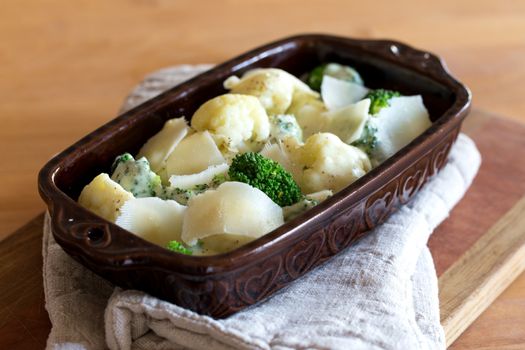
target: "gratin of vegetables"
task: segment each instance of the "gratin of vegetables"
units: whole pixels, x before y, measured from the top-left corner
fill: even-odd
[[[135,157],[128,153],[117,156],[109,174],[102,173],[83,189],[78,200],[80,204],[102,217],[145,239],[178,253],[190,255],[209,255],[227,252],[266,234],[318,204],[355,181],[406,145],[430,126],[431,122],[421,96],[402,96],[399,92],[382,89],[368,89],[360,75],[354,68],[336,63],[327,63],[313,69],[303,81],[283,70],[273,68],[249,70],[242,77],[232,76],[223,83],[229,93],[210,99],[196,110],[189,126],[183,117],[168,120],[160,131],[146,142]]]

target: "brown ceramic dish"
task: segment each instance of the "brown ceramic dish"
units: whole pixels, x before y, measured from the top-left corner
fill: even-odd
[[[49,209],[55,239],[70,255],[95,272],[122,287],[138,289],[203,314],[224,317],[262,300],[347,247],[368,231],[385,220],[398,206],[410,200],[430,177],[444,165],[449,151],[469,110],[470,96],[469,90],[451,76],[441,60],[434,55],[394,41],[359,40],[323,35],[302,35],[284,39],[261,47],[228,61],[182,84],[118,117],[85,137],[49,161],[39,173],[39,190]],[[78,206],[76,200],[82,188],[100,172],[108,172],[113,158],[124,152],[136,152],[146,140],[161,129],[165,120],[183,115],[191,116],[198,106],[210,98],[225,92],[221,84],[226,77],[257,67],[280,67],[298,76],[327,60],[352,65],[360,72],[368,86],[396,89],[405,94],[421,94],[433,120],[432,127],[395,155],[348,187],[314,208],[270,233],[234,251],[217,256],[195,257],[174,253],[146,241]]]

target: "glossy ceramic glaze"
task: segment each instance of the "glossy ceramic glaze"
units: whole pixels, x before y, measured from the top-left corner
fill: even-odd
[[[51,215],[54,238],[70,255],[95,272],[122,287],[138,289],[203,314],[224,317],[262,300],[347,247],[383,221],[400,205],[410,200],[428,180],[445,164],[447,156],[470,106],[470,92],[450,75],[441,60],[434,55],[394,41],[359,40],[323,35],[301,35],[288,38],[263,46],[226,62],[184,83],[116,118],[63,151],[44,166],[39,175],[39,189]],[[395,89],[405,94],[421,94],[433,120],[432,127],[395,155],[348,187],[309,211],[262,237],[234,251],[221,255],[206,257],[187,256],[172,252],[148,242],[95,215],[77,204],[76,200],[82,188],[101,172],[108,172],[113,158],[124,152],[136,152],[146,140],[160,130],[167,119],[191,115],[204,101],[225,92],[221,83],[229,76],[257,67],[279,67],[299,76],[320,63],[328,61],[352,65],[361,73],[367,86]]]

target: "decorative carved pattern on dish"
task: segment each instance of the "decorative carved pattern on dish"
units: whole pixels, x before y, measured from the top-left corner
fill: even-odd
[[[325,234],[327,237],[327,244],[332,256],[336,254],[347,247],[359,237],[359,233],[363,231],[361,223],[362,221],[362,210],[361,206],[357,205],[348,209],[326,228]]]
[[[234,282],[235,286],[234,290],[236,294],[243,303],[247,305],[251,305],[258,301],[263,299],[268,296],[270,291],[276,284],[275,280],[280,274],[282,266],[282,257],[279,255],[273,255],[270,259],[266,260],[262,265],[254,265],[236,278]]]
[[[293,279],[295,279],[309,270],[316,261],[325,242],[325,236],[322,230],[318,230],[306,239],[296,244],[286,253],[285,262],[285,269],[288,275]]]

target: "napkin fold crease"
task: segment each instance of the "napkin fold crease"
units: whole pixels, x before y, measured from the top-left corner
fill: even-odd
[[[44,265],[43,270],[46,305],[53,327],[47,343],[49,349],[99,349],[107,347],[114,349],[312,349],[445,349],[444,333],[439,321],[439,308],[437,279],[431,255],[426,245],[431,232],[446,218],[453,207],[463,196],[477,173],[481,159],[474,143],[467,136],[460,134],[443,169],[427,183],[411,202],[402,207],[385,222],[349,248],[264,301],[222,320],[200,315],[138,291],[116,288],[79,264],[67,255],[52,238],[48,215],[45,220],[43,242]],[[143,101],[207,69],[210,65],[182,66],[162,70],[150,76],[135,89],[125,102],[123,110],[129,109]]]

